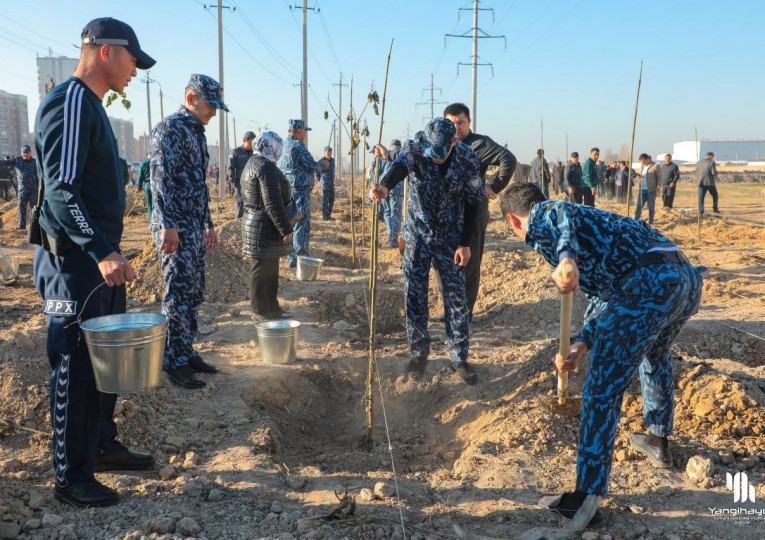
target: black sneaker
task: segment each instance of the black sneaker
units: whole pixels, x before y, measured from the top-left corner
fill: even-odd
[[[561,516],[571,521],[568,528],[573,531],[581,531],[587,528],[597,527],[603,523],[603,517],[599,509],[600,497],[593,495],[586,495],[583,500],[575,503],[570,502],[576,498],[574,493],[565,493],[558,496],[545,496],[540,499],[539,504],[541,507],[552,510]]]
[[[118,503],[120,498],[116,491],[102,484],[95,480],[88,480],[67,487],[55,486],[54,491],[54,498],[58,501],[78,508],[101,507],[112,506]]]
[[[205,362],[202,358],[197,351],[193,351],[188,364],[195,372],[213,374],[218,373],[218,369],[214,366]]]
[[[191,389],[198,389],[206,386],[205,382],[195,377],[193,369],[188,365],[184,365],[177,368],[163,368],[172,382],[176,385]]]
[[[426,368],[427,362],[426,358],[413,358],[409,362],[407,366],[405,376],[407,376],[413,380],[420,380],[424,375]]]
[[[471,364],[466,362],[459,364],[450,364],[453,371],[457,373],[464,382],[469,385],[474,385],[477,381],[477,375],[474,370]]]
[[[120,444],[116,449],[106,453],[98,451],[94,459],[94,472],[120,471],[130,471],[145,470],[153,468],[155,464],[155,458],[149,454],[133,452]]]
[[[648,459],[655,467],[664,469],[672,467],[673,461],[672,454],[669,446],[663,448],[650,445],[647,440],[647,435],[642,433],[633,433],[630,438],[630,445],[635,449],[645,455]]]

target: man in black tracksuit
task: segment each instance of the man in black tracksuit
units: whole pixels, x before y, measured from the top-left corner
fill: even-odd
[[[138,69],[149,69],[156,62],[141,50],[134,31],[126,24],[109,17],[92,20],[81,33],[81,57],[73,76],[52,90],[41,103],[36,116],[34,136],[44,194],[38,222],[34,212],[30,224],[30,239],[39,244],[34,254],[34,278],[47,318],[47,355],[53,371],[50,382],[53,466],[55,475],[54,499],[79,507],[108,506],[118,502],[119,494],[95,480],[94,472],[148,469],[154,465],[153,456],[131,452],[116,440],[117,428],[113,419],[116,394],[102,393],[97,389],[90,357],[78,320],[126,312],[125,283],[135,280],[135,272],[120,251],[125,205],[125,191],[121,179],[117,143],[102,103],[107,91],[121,92]]]
[[[455,124],[457,136],[461,142],[471,147],[476,154],[480,163],[481,175],[484,181],[484,190],[485,196],[481,202],[475,230],[469,245],[471,254],[466,270],[465,283],[468,306],[469,318],[472,322],[474,306],[478,295],[480,283],[480,269],[484,247],[486,230],[490,219],[488,204],[488,199],[496,197],[508,184],[513,175],[518,161],[511,151],[497,143],[487,136],[474,133],[470,128],[471,121],[469,108],[461,103],[453,103],[444,110],[444,116]],[[486,184],[486,172],[489,166],[497,166],[500,170],[491,184]]]
[[[663,206],[666,208],[672,209],[677,184],[680,178],[680,174],[679,167],[672,160],[672,154],[665,154],[664,158],[664,162],[660,167]]]
[[[236,218],[242,218],[244,209],[241,193],[240,184],[241,175],[246,165],[253,153],[253,142],[256,136],[251,130],[244,133],[242,145],[236,148],[232,151],[227,169],[227,182],[233,187],[236,203]]]

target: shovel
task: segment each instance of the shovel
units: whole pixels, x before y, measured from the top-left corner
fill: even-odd
[[[569,397],[569,372],[557,370],[557,394],[555,402],[551,406],[554,412],[567,415],[574,415],[578,413],[580,409],[581,403],[580,399],[573,399]],[[573,291],[561,294],[560,329],[558,354],[563,358],[568,358],[570,346],[571,322],[573,303]],[[565,264],[562,269],[563,278],[568,278],[573,271],[573,267],[569,264]]]

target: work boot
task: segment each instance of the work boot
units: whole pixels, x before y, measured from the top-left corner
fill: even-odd
[[[469,385],[474,385],[477,381],[477,375],[474,370],[471,364],[465,363],[455,364],[451,363],[450,365],[452,370],[457,373],[464,382]]]
[[[58,501],[80,508],[113,506],[118,503],[120,498],[116,491],[100,483],[94,479],[78,483],[67,487],[55,486],[54,491],[54,498]]]
[[[206,386],[206,382],[195,377],[193,369],[188,365],[184,365],[176,368],[163,368],[172,382],[176,385],[191,389],[198,389]]]
[[[205,362],[196,350],[191,353],[188,365],[196,372],[203,373],[213,374],[218,373],[218,369],[214,366]]]
[[[600,496],[588,494],[578,491],[563,494],[558,496],[545,496],[540,499],[539,505],[544,508],[549,509],[554,511],[563,517],[571,521],[567,529],[571,531],[581,531],[589,527],[594,527],[600,525],[603,519],[599,509]]]
[[[427,358],[417,357],[412,357],[407,366],[405,376],[407,376],[413,380],[420,380],[424,375],[426,368],[427,362]]]
[[[635,449],[645,455],[648,459],[655,467],[664,469],[672,467],[673,461],[672,454],[667,441],[666,437],[659,437],[649,434],[637,433],[633,433],[630,438],[630,445]]]
[[[94,458],[94,472],[120,471],[131,471],[151,469],[155,463],[154,457],[149,454],[140,453],[131,451],[124,446],[119,444],[117,448],[111,451],[104,453],[99,450]]]

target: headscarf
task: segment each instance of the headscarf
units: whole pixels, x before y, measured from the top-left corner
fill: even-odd
[[[253,144],[254,155],[260,156],[273,162],[277,162],[282,154],[283,142],[282,138],[275,131],[265,131],[258,134]]]

